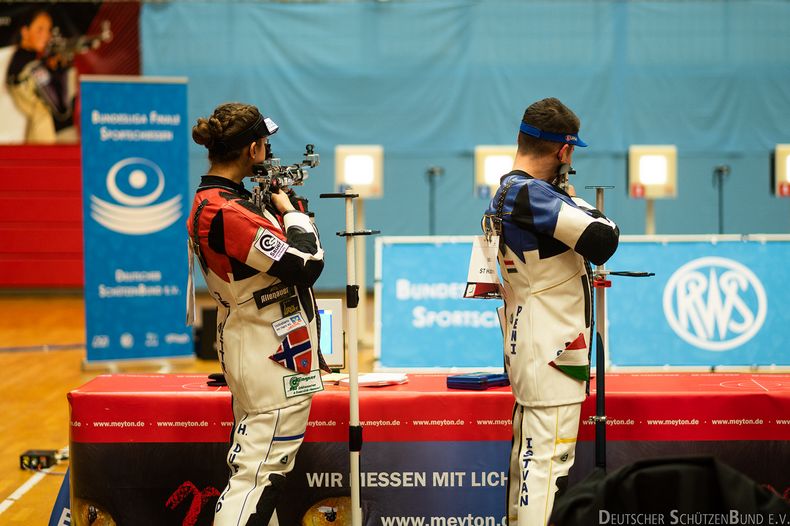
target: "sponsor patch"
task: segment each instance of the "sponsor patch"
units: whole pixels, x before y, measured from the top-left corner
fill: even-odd
[[[283,317],[289,316],[300,311],[300,308],[298,299],[295,295],[286,299],[280,303],[281,312]]]
[[[294,287],[281,283],[253,292],[253,297],[258,308],[261,309],[269,305],[293,296],[295,297],[296,291]]]
[[[285,394],[286,398],[289,398],[322,391],[324,388],[319,370],[314,370],[306,374],[298,374],[286,376],[283,379]]]
[[[255,248],[275,261],[279,261],[288,248],[288,244],[283,241],[270,231],[266,229],[259,229],[259,235],[254,244]]]
[[[296,314],[283,318],[273,323],[272,326],[277,336],[282,337],[301,327],[305,327],[306,325],[300,313],[296,313]]]

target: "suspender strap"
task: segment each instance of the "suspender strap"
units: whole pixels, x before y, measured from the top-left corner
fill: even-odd
[[[503,210],[506,197],[508,192],[511,187],[515,182],[514,178],[511,178],[506,184],[501,192],[497,202],[496,213],[496,217],[501,225],[503,215]]]
[[[192,239],[191,240],[193,249],[204,271],[207,271],[207,266],[203,258],[200,250],[198,229],[200,216],[204,208],[209,202],[206,198],[198,206],[193,217]]]
[[[502,225],[504,212],[503,211],[506,197],[511,187],[515,182],[515,181],[512,177],[499,192],[499,196],[496,203],[496,209],[495,214],[492,215],[488,214],[483,217],[483,230],[488,238],[493,235],[498,235],[500,238],[500,247],[503,242],[503,230]]]

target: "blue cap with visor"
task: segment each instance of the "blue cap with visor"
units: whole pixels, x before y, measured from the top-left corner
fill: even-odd
[[[582,147],[587,147],[588,145],[577,134],[567,133],[555,133],[543,131],[536,127],[528,124],[522,121],[520,125],[520,131],[526,134],[543,140],[567,144]]]

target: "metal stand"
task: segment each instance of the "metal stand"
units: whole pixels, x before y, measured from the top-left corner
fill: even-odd
[[[647,272],[608,271],[604,264],[596,267],[593,273],[593,286],[595,290],[595,317],[596,339],[596,414],[589,419],[595,423],[595,467],[606,470],[606,424],[607,420],[605,408],[606,328],[606,289],[611,287],[611,282],[607,277],[612,275],[632,277],[647,277],[655,274]],[[604,214],[604,190],[614,188],[611,186],[588,186],[584,188],[594,188],[596,192],[596,209]]]
[[[723,199],[724,181],[730,172],[730,167],[727,165],[720,165],[715,167],[713,175],[714,177],[713,183],[718,189],[718,233],[723,235],[724,225],[724,203]]]
[[[366,274],[366,236],[359,236],[354,240],[356,264],[356,279],[359,286],[359,303],[357,311],[358,341],[363,345],[369,346],[372,345],[373,338],[372,334],[368,331],[370,315],[370,308],[368,300]],[[354,228],[361,231],[365,230],[365,199],[359,198],[354,201]]]
[[[595,289],[595,300],[596,310],[595,314],[596,334],[596,414],[592,419],[595,423],[595,466],[606,470],[606,425],[605,402],[605,348],[606,326],[605,320],[606,304],[605,289],[611,286],[611,282],[606,279],[606,273],[605,265],[600,265],[595,268],[593,279],[593,285]],[[596,187],[596,208],[604,214],[604,191],[607,187]]]
[[[345,199],[345,213],[346,231],[337,232],[338,236],[346,238],[347,278],[345,317],[348,324],[348,344],[350,399],[349,438],[350,464],[350,478],[352,514],[352,526],[362,526],[360,456],[362,445],[362,429],[359,418],[358,351],[357,326],[357,316],[356,309],[359,303],[359,287],[357,283],[355,249],[354,237],[359,236],[365,236],[381,233],[373,230],[354,231],[354,206],[353,199],[359,197],[357,193],[331,193],[320,194],[319,198],[332,198]]]
[[[655,235],[655,207],[654,209],[655,200],[651,198],[646,198],[646,210],[645,233],[647,235]]]
[[[426,174],[428,180],[429,200],[429,235],[435,235],[436,213],[436,179],[444,174],[444,168],[437,166],[432,166],[427,169]]]

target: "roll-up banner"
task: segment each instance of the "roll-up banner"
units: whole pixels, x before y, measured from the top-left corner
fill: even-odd
[[[193,353],[192,338],[184,322],[187,271],[185,217],[189,210],[187,150],[187,83],[185,78],[83,76],[81,80],[84,255],[87,362],[186,356]]]

